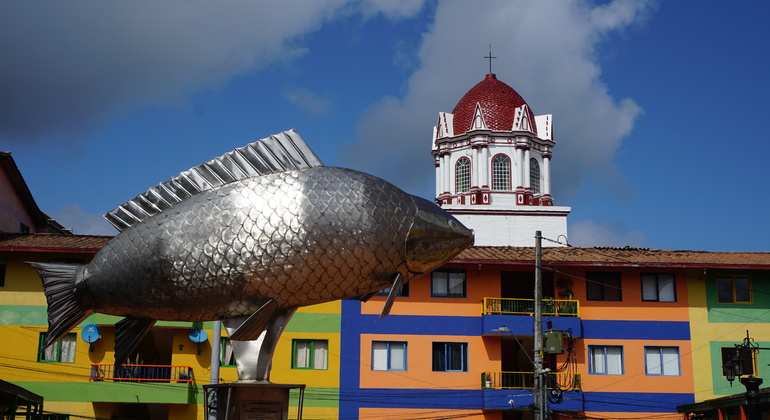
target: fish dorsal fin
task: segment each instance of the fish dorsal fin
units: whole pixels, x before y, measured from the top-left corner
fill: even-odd
[[[184,172],[154,187],[107,213],[104,217],[116,228],[121,231],[167,209],[175,204],[201,192],[243,179],[289,170],[323,166],[320,160],[307,145],[298,133],[292,129],[246,145]]]

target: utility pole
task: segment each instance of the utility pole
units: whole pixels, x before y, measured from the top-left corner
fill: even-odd
[[[547,387],[547,383],[543,369],[542,310],[542,271],[541,267],[542,259],[542,238],[541,231],[535,231],[535,275],[534,298],[534,320],[533,337],[534,343],[533,347],[534,351],[534,392],[535,420],[545,420],[547,415],[547,400],[545,397],[545,391]]]
[[[211,364],[210,384],[218,384],[220,381],[220,367],[221,345],[221,321],[218,320],[213,322],[213,326]]]

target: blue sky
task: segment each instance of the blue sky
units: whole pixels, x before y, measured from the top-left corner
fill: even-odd
[[[234,1],[102,2],[89,0],[38,5],[28,2],[0,2],[0,149],[11,151],[40,208],[79,234],[115,234],[101,215],[167,178],[242,145],[280,131],[295,127],[327,165],[349,167],[378,175],[411,193],[432,199],[435,175],[430,154],[432,128],[440,111],[450,112],[462,95],[488,73],[487,46],[493,44],[493,73],[520,93],[537,114],[554,114],[553,194],[557,205],[571,206],[569,243],[581,246],[623,246],[720,251],[768,251],[770,234],[767,161],[770,151],[766,126],[770,109],[770,3],[763,1],[661,1],[506,0],[502,1],[330,0],[268,2]]]

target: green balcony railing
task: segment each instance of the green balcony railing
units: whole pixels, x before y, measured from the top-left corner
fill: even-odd
[[[534,307],[535,303],[534,299],[516,299],[504,298],[486,297],[482,299],[482,315],[502,314],[507,315],[534,315]],[[565,300],[545,299],[541,301],[542,309],[542,314],[546,316],[579,317],[579,301],[575,300]]]
[[[488,371],[481,374],[481,388],[486,389],[534,389],[534,372],[500,372]],[[547,388],[552,389],[558,388],[564,390],[581,390],[580,374],[560,372],[550,372],[546,374]]]

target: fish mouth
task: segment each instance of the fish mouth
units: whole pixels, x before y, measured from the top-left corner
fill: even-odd
[[[417,209],[417,213],[408,234],[406,242],[406,266],[411,273],[420,274],[427,273],[437,268],[474,243],[474,233],[455,218],[437,205],[419,197],[413,196]]]

